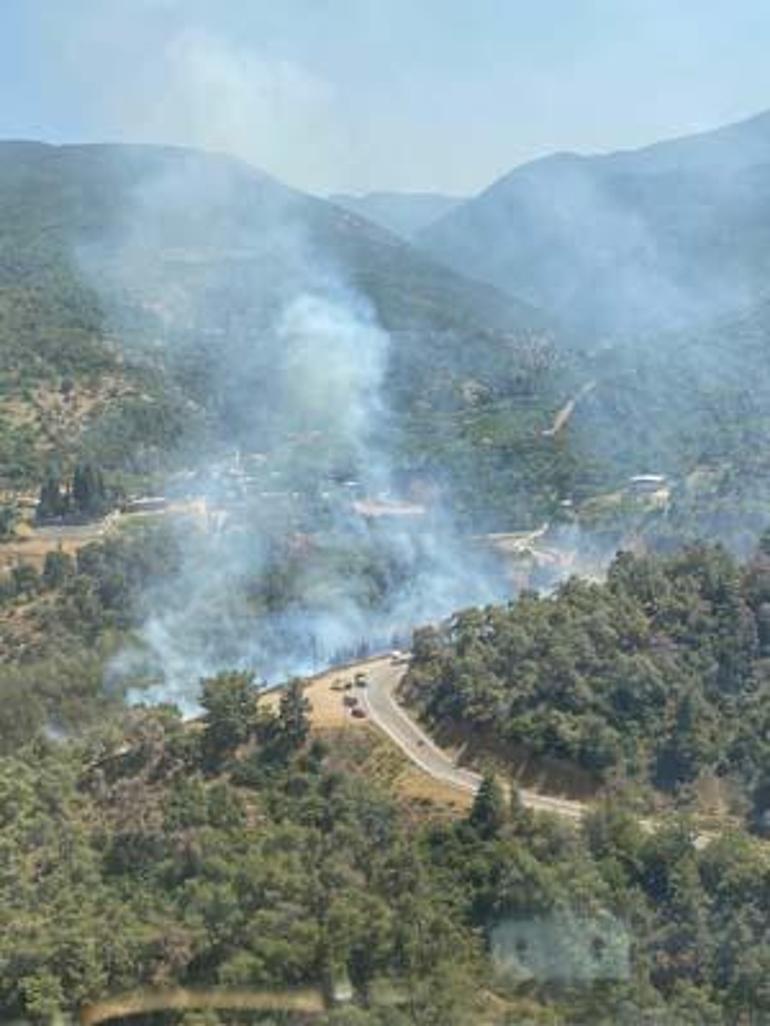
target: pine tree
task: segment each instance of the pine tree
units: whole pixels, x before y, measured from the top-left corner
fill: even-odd
[[[226,672],[202,681],[200,703],[205,710],[203,743],[204,759],[209,769],[215,769],[220,765],[224,757],[253,736],[257,722],[257,704],[258,692],[253,683],[253,675],[241,672]]]

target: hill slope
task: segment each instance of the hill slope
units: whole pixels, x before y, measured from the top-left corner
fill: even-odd
[[[561,153],[519,167],[421,232],[417,238],[434,256],[558,314],[563,321],[584,330],[651,329],[674,326],[741,307],[766,280],[770,250],[770,113],[712,132],[657,144],[640,150],[588,157]]]
[[[762,720],[768,656],[767,601],[769,539],[767,535],[747,565],[740,567],[720,548],[693,548],[668,559],[618,554],[603,585],[572,578],[550,598],[529,594],[508,606],[460,612],[439,631],[429,627],[415,633],[414,657],[406,682],[407,692],[429,721],[440,728],[460,728],[469,745],[513,761],[522,750],[566,760],[609,781],[622,775],[674,792],[703,777],[733,778],[735,784],[749,793],[763,774],[768,754]]]
[[[770,390],[766,356],[770,342],[767,294],[770,246],[770,113],[697,136],[660,143],[640,150],[591,157],[559,154],[521,166],[417,236],[432,255],[547,309],[579,355],[581,381],[596,383],[577,406],[569,426],[572,446],[595,457],[620,482],[629,475],[647,472],[668,473],[684,486],[675,494],[678,530],[731,539],[767,523],[767,492],[761,456],[768,442],[767,401]]]
[[[461,429],[459,414],[476,406],[479,396],[501,398],[514,407],[514,435],[537,439],[531,417],[546,419],[557,400],[554,352],[541,315],[491,287],[474,283],[438,264],[396,236],[347,211],[295,191],[243,163],[226,157],[166,147],[97,145],[56,147],[33,143],[0,144],[0,349],[6,405],[31,400],[45,409],[77,378],[76,399],[87,379],[98,393],[69,432],[45,439],[43,425],[31,426],[29,450],[39,453],[28,468],[17,468],[16,479],[35,477],[46,458],[67,458],[73,448],[85,445],[102,464],[142,472],[165,466],[170,450],[184,455],[219,445],[263,448],[289,433],[320,428],[307,392],[322,365],[327,389],[339,389],[338,407],[384,406],[377,430],[391,449],[397,435],[422,469],[432,462],[433,438],[453,439]],[[294,349],[297,336],[303,336],[303,379],[298,383]],[[361,364],[351,385],[348,356],[357,352]],[[348,332],[351,351],[341,355],[340,340]],[[475,443],[459,439],[463,454]],[[31,418],[26,406],[17,419]]]

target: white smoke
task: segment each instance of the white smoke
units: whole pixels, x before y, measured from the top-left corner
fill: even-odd
[[[382,647],[420,623],[448,615],[458,607],[502,597],[507,589],[455,535],[448,511],[435,508],[416,518],[358,516],[353,499],[366,498],[381,506],[403,499],[387,380],[393,345],[370,303],[304,223],[304,199],[245,164],[191,153],[154,154],[138,151],[130,195],[107,242],[81,249],[81,263],[112,311],[117,297],[146,318],[137,344],[172,363],[201,348],[210,356],[205,386],[219,420],[211,450],[197,453],[197,498],[204,498],[210,514],[205,525],[177,522],[180,568],[143,595],[137,642],[114,660],[109,674],[142,685],[135,697],[193,708],[200,678],[228,668],[248,668],[267,681],[310,671],[369,646]],[[130,136],[228,151],[280,171],[311,136],[320,141],[319,164],[339,145],[328,109],[335,101],[325,86],[292,65],[241,51],[198,30],[160,33],[149,69],[139,70],[135,93],[114,116]],[[265,462],[258,485],[233,480],[237,462],[258,456]],[[284,562],[291,581],[280,580]],[[138,36],[129,29],[128,49]]]
[[[387,475],[382,453],[378,455],[377,424],[382,422],[384,407],[382,392],[387,363],[389,339],[362,301],[351,294],[345,304],[318,295],[302,294],[290,303],[283,312],[277,326],[277,335],[286,352],[284,369],[287,405],[301,412],[306,429],[321,431],[330,441],[344,444],[354,451],[357,461],[370,486],[375,484],[381,489],[387,487]]]
[[[407,527],[399,522],[367,527],[346,505],[338,505],[326,530],[313,544],[321,550],[336,543],[358,545],[398,573],[398,579],[384,585],[384,595],[373,603],[365,575],[354,567],[295,565],[297,600],[278,610],[248,611],[247,595],[262,588],[275,532],[264,538],[258,508],[225,517],[223,529],[200,532],[180,524],[181,570],[146,595],[138,645],[119,654],[109,673],[124,678],[150,678],[154,684],[133,694],[140,701],[174,702],[187,711],[194,708],[199,679],[227,668],[249,669],[268,682],[310,672],[366,648],[380,648],[406,636],[415,625],[447,615],[458,607],[501,597],[502,589],[463,549],[447,522],[434,513]],[[275,334],[284,351],[282,400],[295,425],[324,447],[331,446],[357,468],[358,487],[369,494],[389,489],[394,469],[380,430],[388,414],[383,388],[390,341],[361,298],[338,287],[336,296],[302,293],[288,303],[277,315]],[[269,501],[258,495],[256,504]]]

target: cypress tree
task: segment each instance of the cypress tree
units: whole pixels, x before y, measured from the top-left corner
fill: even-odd
[[[505,801],[502,790],[493,774],[486,774],[483,779],[475,798],[469,814],[469,822],[479,835],[485,838],[491,838],[498,835],[505,822],[506,816]]]

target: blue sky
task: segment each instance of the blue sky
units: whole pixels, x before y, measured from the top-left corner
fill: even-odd
[[[536,0],[259,0],[0,0],[0,136],[58,141],[131,140],[176,142],[232,151],[296,186],[319,192],[386,188],[473,193],[517,164],[555,150],[591,152],[642,145],[663,138],[714,127],[770,108],[770,4],[765,0]]]

